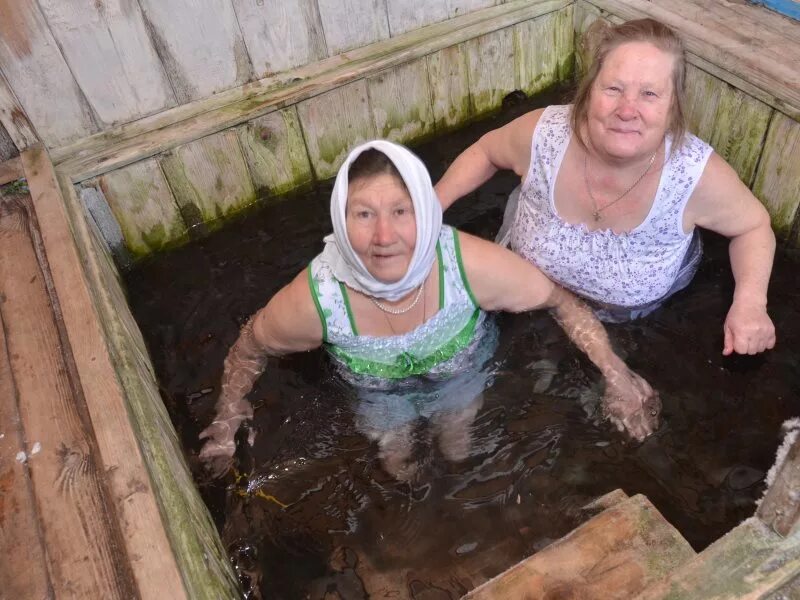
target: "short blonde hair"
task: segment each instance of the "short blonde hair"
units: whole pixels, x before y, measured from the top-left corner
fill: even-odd
[[[582,136],[582,129],[588,119],[588,107],[593,86],[609,53],[623,44],[631,42],[648,42],[660,50],[671,55],[674,59],[672,72],[673,94],[670,119],[668,130],[673,136],[673,148],[680,148],[686,129],[686,120],[684,115],[686,66],[685,48],[681,40],[672,29],[656,20],[646,18],[627,22],[617,25],[611,25],[599,20],[592,24],[584,35],[589,64],[576,92],[571,113],[571,126],[581,144],[585,147],[586,143]]]

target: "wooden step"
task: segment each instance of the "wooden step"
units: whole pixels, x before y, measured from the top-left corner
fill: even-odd
[[[800,532],[795,532],[784,539],[755,517],[751,517],[711,545],[691,561],[680,567],[660,581],[654,583],[642,591],[636,600],[653,600],[665,598],[672,600],[784,599],[800,598]]]
[[[619,491],[612,497],[606,496],[588,506],[588,510],[605,509],[563,538],[464,596],[464,600],[517,599],[533,600],[549,598],[571,598],[607,600],[632,598],[651,584],[662,579],[670,572],[692,560],[696,555],[688,543],[663,517],[645,496],[638,495],[623,500]]]

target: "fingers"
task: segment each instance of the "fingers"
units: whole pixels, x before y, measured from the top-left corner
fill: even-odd
[[[734,350],[734,337],[732,332],[730,328],[726,324],[724,327],[724,340],[723,355],[727,356],[731,354]]]

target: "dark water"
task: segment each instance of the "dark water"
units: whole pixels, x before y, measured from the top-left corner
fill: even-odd
[[[695,548],[700,550],[752,513],[778,443],[781,421],[798,414],[800,302],[797,255],[779,251],[770,291],[770,312],[778,329],[778,349],[763,356],[723,358],[721,328],[733,288],[724,239],[706,235],[706,259],[692,285],[653,316],[634,323],[607,327],[616,349],[662,394],[663,427],[643,445],[633,445],[592,415],[601,391],[599,374],[571,345],[546,313],[497,317],[498,347],[486,366],[487,389],[480,395],[408,423],[381,447],[358,426],[356,393],[334,373],[323,350],[272,361],[253,393],[255,442],[251,448],[240,435],[239,478],[208,482],[197,461],[197,433],[210,421],[223,360],[242,323],[321,250],[321,237],[330,230],[327,210],[329,183],[308,194],[276,203],[199,242],[141,266],[126,276],[132,308],[147,341],[166,401],[204,495],[246,587],[265,598],[455,598],[570,531],[578,522],[578,509],[589,500],[617,488],[646,495]],[[512,175],[500,175],[446,214],[446,222],[490,238],[499,226],[505,198],[516,182]],[[437,179],[453,157],[482,133],[527,107],[522,105],[501,116],[417,149]]]

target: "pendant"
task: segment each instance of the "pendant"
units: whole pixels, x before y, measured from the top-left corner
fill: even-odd
[[[592,215],[594,219],[595,222],[599,222],[601,220],[602,216],[598,210],[595,210]]]

